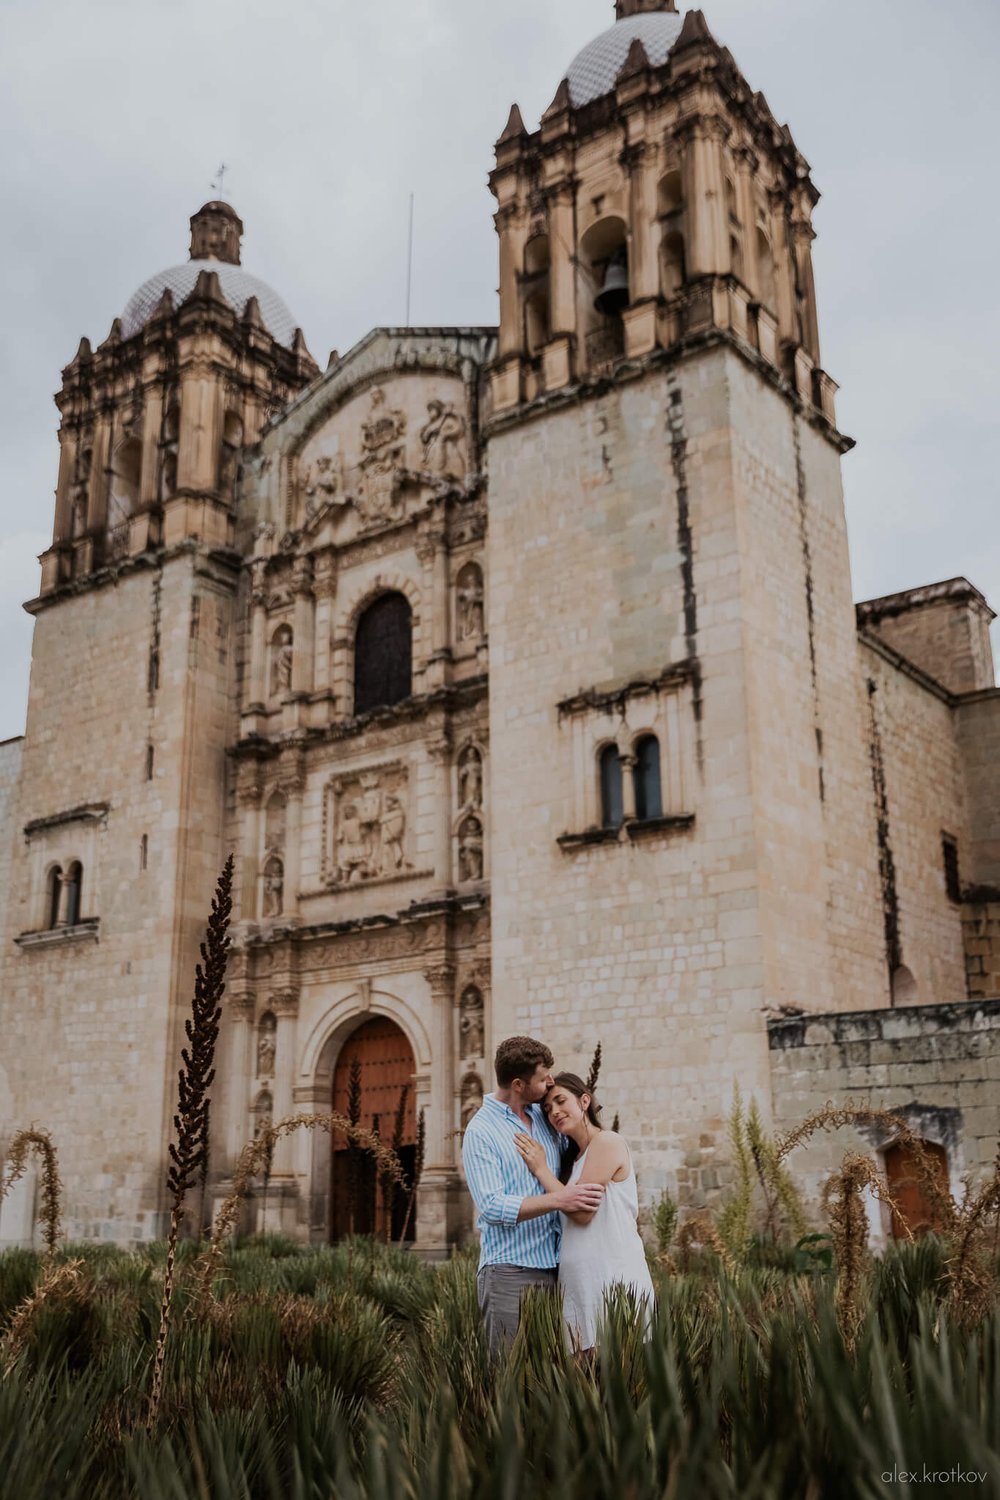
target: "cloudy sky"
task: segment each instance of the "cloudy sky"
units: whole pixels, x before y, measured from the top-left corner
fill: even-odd
[[[0,0],[0,570],[0,740],[23,731],[32,623],[19,606],[37,592],[37,554],[49,543],[57,456],[52,393],[82,334],[98,343],[142,279],[187,257],[189,215],[207,198],[218,163],[227,162],[226,192],[245,222],[244,264],[283,293],[322,367],[332,346],[344,351],[374,325],[403,321],[408,194],[416,193],[413,322],[486,324],[496,321],[496,254],[486,174],[512,99],[533,127],[577,50],[614,18],[608,0],[147,0]],[[704,0],[707,22],[794,134],[821,190],[816,261],[824,365],[841,385],[840,426],[859,440],[844,469],[857,598],[964,573],[1000,604],[1000,528],[996,523],[995,415],[1000,328],[995,261],[1000,235],[995,157],[995,62],[1000,36],[997,0],[963,0],[956,6],[909,0]]]

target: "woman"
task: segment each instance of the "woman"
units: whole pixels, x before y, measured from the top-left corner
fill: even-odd
[[[654,1303],[654,1290],[637,1224],[638,1206],[637,1182],[628,1147],[621,1135],[601,1129],[596,1102],[578,1075],[560,1072],[542,1104],[551,1125],[569,1141],[558,1180],[546,1165],[544,1148],[527,1133],[515,1136],[517,1149],[546,1192],[558,1191],[564,1183],[593,1182],[606,1187],[600,1206],[596,1211],[560,1215],[562,1222],[559,1279],[568,1334],[573,1346],[582,1352],[595,1348],[606,1292],[620,1284],[646,1303],[648,1316]]]

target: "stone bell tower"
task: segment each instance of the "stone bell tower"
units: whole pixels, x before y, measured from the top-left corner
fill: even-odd
[[[36,621],[17,814],[19,837],[12,864],[8,926],[0,956],[0,1034],[11,1035],[30,1013],[33,1045],[21,1049],[15,1116],[44,1121],[59,1143],[64,1179],[74,1185],[67,1211],[70,1236],[144,1238],[156,1233],[181,1027],[215,879],[224,859],[225,746],[233,718],[235,607],[241,559],[234,547],[238,472],[245,444],[255,442],[265,421],[317,372],[282,300],[240,266],[241,221],[229,205],[212,201],[191,219],[191,259],[145,281],[96,350],[83,339],[58,391],[60,455],[52,545],[43,555],[40,595],[26,606]]]
[[[684,1171],[722,1128],[737,1076],[767,1110],[770,1088],[764,1010],[784,1003],[826,1010],[887,1000],[862,714],[839,460],[852,444],[835,428],[834,383],[821,367],[811,250],[817,191],[792,137],[711,34],[703,14],[650,0],[618,0],[615,24],[577,55],[533,134],[515,105],[497,145],[493,176],[500,259],[500,338],[489,427],[491,734],[495,807],[492,865],[495,1031],[544,1034],[562,1061],[584,1067],[598,1039],[604,1043],[605,1081],[641,1151],[647,1191]]]

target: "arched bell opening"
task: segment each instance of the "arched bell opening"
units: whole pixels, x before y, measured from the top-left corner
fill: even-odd
[[[550,291],[550,248],[548,235],[540,234],[529,240],[525,248],[521,286],[524,315],[524,331],[525,347],[530,358],[539,355],[551,336]]]
[[[112,559],[128,551],[129,523],[139,506],[142,447],[138,438],[127,438],[116,446],[112,457],[109,486],[107,517],[107,542],[108,554]]]
[[[579,262],[582,272],[580,322],[588,368],[598,368],[624,353],[624,325],[621,317],[631,300],[629,274],[627,229],[623,220],[616,216],[609,216],[593,224],[581,238]]]
[[[331,1108],[366,1130],[375,1132],[397,1152],[408,1186],[412,1187],[417,1151],[417,1116],[414,1079],[416,1069],[413,1048],[401,1028],[388,1017],[378,1016],[363,1022],[343,1042],[333,1072]],[[329,1236],[333,1243],[354,1234],[372,1235],[410,1244],[416,1237],[416,1206],[410,1207],[410,1192],[381,1178],[374,1157],[335,1133],[331,1142]]]

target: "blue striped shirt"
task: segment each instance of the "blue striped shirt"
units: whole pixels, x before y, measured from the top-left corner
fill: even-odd
[[[478,1211],[477,1228],[481,1237],[480,1266],[506,1264],[535,1269],[555,1268],[558,1264],[561,1227],[558,1213],[553,1212],[519,1223],[518,1216],[523,1198],[540,1195],[544,1191],[513,1143],[516,1133],[530,1133],[544,1145],[549,1168],[558,1176],[561,1154],[561,1138],[550,1126],[539,1104],[526,1107],[532,1123],[530,1131],[510,1107],[490,1094],[470,1121],[464,1135],[462,1151],[466,1180]]]

